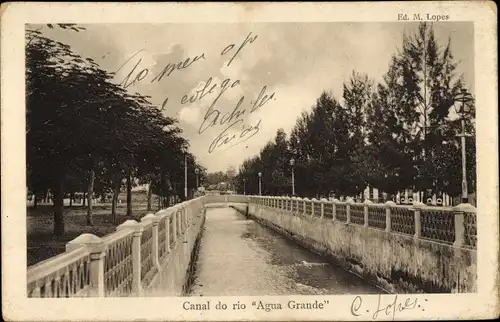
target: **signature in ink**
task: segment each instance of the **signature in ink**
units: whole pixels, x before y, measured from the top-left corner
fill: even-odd
[[[425,310],[418,303],[418,298],[408,297],[405,298],[395,294],[394,298],[389,300],[388,303],[382,303],[381,295],[378,296],[377,306],[374,311],[366,308],[366,304],[363,308],[363,300],[361,296],[356,296],[353,301],[351,305],[351,314],[354,316],[361,316],[364,314],[372,314],[371,316],[372,320],[382,319],[390,317],[393,321],[398,313],[407,310],[420,309]]]
[[[218,125],[223,125],[232,121],[240,118],[247,113],[247,109],[239,109],[246,97],[242,96],[231,113],[228,112],[223,115],[220,110],[214,108],[215,104],[221,95],[222,91],[221,92],[206,111],[204,118],[200,126],[198,133],[201,134],[211,127]],[[254,112],[258,109],[263,106],[271,100],[275,98],[275,93],[266,94],[267,86],[264,85],[258,95],[256,100],[250,102],[251,106],[249,113],[250,114]]]
[[[247,44],[251,44],[258,38],[258,34],[252,37],[251,38],[252,32],[250,32],[245,39],[241,44],[237,50],[233,55],[229,61],[227,65],[228,68],[236,57]],[[232,50],[235,46],[235,44],[230,44],[223,49],[221,53],[221,56],[225,55],[232,51]]]
[[[221,132],[212,142],[209,147],[208,152],[211,153],[215,150],[223,146],[233,143],[233,144],[227,148],[231,148],[246,141],[257,134],[260,131],[261,119],[254,125],[248,126],[242,125],[242,129],[239,133],[231,135],[227,134],[229,130],[234,128],[237,124],[243,124],[243,119],[237,119]]]
[[[132,68],[124,78],[119,84],[125,88],[140,82],[146,78],[150,72],[148,68],[139,68],[140,63],[142,62],[142,58],[138,55],[145,50],[143,48],[135,53],[124,62],[114,73],[115,75],[124,68],[129,66],[133,66]],[[201,55],[197,55],[193,57],[189,57],[180,62],[176,63],[169,63],[163,68],[161,72],[156,75],[152,78],[151,83],[155,82],[159,82],[165,75],[168,77],[175,71],[181,71],[190,67],[191,65],[200,60],[205,60],[205,55],[203,52]]]

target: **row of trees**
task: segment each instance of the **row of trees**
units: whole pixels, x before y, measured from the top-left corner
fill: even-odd
[[[84,58],[72,51],[69,45],[49,39],[38,30],[28,29],[26,33],[26,99],[27,183],[29,191],[39,198],[50,190],[53,195],[54,209],[54,235],[64,234],[63,199],[68,193],[87,191],[88,216],[86,221],[92,226],[92,195],[97,194],[112,193],[112,214],[116,220],[116,205],[122,185],[126,184],[127,196],[127,215],[132,216],[131,193],[133,182],[150,184],[148,208],[151,208],[151,197],[153,193],[162,197],[164,204],[174,193],[184,198],[184,164],[187,159],[189,186],[194,187],[196,183],[195,167],[199,167],[201,177],[207,172],[196,161],[194,156],[188,152],[188,145],[174,119],[164,116],[157,107],[153,106],[148,97],[130,93],[112,82],[113,75],[105,71],[91,58]],[[83,28],[72,24],[46,25],[42,28],[61,28],[71,32],[85,32]]]
[[[402,48],[392,58],[388,70],[380,84],[376,84],[365,75],[353,72],[349,81],[344,84],[342,101],[324,91],[317,100],[311,111],[302,113],[288,137],[282,129],[278,130],[275,139],[267,143],[258,156],[245,160],[240,167],[237,178],[238,190],[242,192],[258,194],[259,171],[262,176],[262,194],[292,194],[291,178],[292,166],[289,161],[294,158],[295,190],[298,195],[312,197],[326,196],[331,193],[347,196],[357,195],[368,186],[393,194],[408,189],[423,191],[425,195],[444,192],[451,196],[458,196],[461,191],[461,154],[460,140],[455,136],[461,132],[459,115],[453,110],[461,105],[460,97],[465,86],[461,77],[456,75],[456,65],[451,50],[451,40],[445,45],[438,44],[431,26],[423,22],[412,36],[403,36]],[[469,190],[475,191],[475,152],[474,103],[473,99],[468,102],[467,131],[472,137],[467,138],[467,167]]]
[[[207,186],[207,189],[212,190],[230,190],[234,189],[234,179],[236,176],[236,169],[231,165],[225,172],[221,171],[214,172],[206,174],[205,182]]]

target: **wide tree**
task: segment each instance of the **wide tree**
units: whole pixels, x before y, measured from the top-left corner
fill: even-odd
[[[168,167],[172,156],[183,152],[187,143],[181,136],[181,132],[174,120],[162,115],[159,109],[151,104],[148,97],[130,93],[112,82],[113,75],[103,70],[90,58],[85,59],[73,52],[70,46],[47,38],[38,30],[28,29],[26,33],[26,114],[27,162],[28,188],[37,194],[49,190],[54,194],[54,233],[61,236],[64,232],[63,201],[66,192],[72,193],[77,189],[84,189],[88,197],[87,223],[92,225],[92,199],[96,187],[99,193],[113,192],[112,212],[116,220],[116,203],[123,179],[127,185],[127,216],[132,212],[131,188],[137,177],[151,175],[163,167]],[[79,29],[71,25],[63,25],[63,28]],[[181,164],[177,160],[174,169]],[[80,185],[75,185],[75,181],[80,181]]]

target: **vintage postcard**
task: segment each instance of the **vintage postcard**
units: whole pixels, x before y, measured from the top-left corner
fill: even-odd
[[[5,3],[1,8],[2,312],[6,321],[364,321],[495,318],[499,316],[499,242],[497,30],[496,5],[491,1],[404,2],[372,3]]]

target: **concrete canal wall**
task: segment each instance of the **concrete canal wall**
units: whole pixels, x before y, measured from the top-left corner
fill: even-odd
[[[431,293],[454,292],[476,292],[477,271],[477,259],[475,250],[422,239],[416,239],[412,236],[395,233],[354,224],[335,221],[329,219],[300,214],[251,203],[247,206],[232,206],[236,209],[266,226],[282,233],[307,248],[328,258],[345,269],[364,278],[389,292],[400,293],[406,293],[427,292]]]

